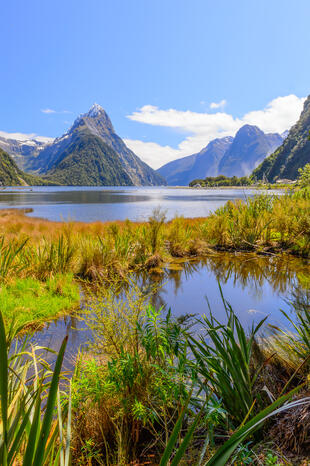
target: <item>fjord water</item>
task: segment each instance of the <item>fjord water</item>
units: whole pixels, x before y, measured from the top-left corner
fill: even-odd
[[[249,253],[236,254],[224,253],[217,253],[201,260],[181,262],[172,266],[167,265],[159,275],[140,274],[134,277],[142,290],[148,292],[155,283],[158,288],[153,297],[153,303],[157,308],[161,307],[165,310],[171,309],[173,315],[180,317],[189,314],[197,317],[208,313],[208,300],[213,313],[219,321],[225,323],[226,319],[225,310],[220,296],[219,283],[222,288],[224,296],[235,310],[241,321],[247,327],[267,316],[267,322],[275,325],[280,324],[284,328],[289,325],[279,309],[283,309],[294,317],[294,312],[292,304],[299,305],[301,301],[310,297],[307,288],[307,281],[309,277],[309,261],[291,257],[273,257],[259,256]],[[90,334],[85,329],[85,322],[77,317],[66,316],[48,324],[43,330],[35,335],[35,340],[40,344],[58,349],[64,336],[69,334],[69,344],[67,362],[69,367],[80,345],[86,342]],[[266,323],[265,331],[269,330]]]
[[[242,199],[254,195],[259,192],[251,189],[200,189],[157,187],[28,187],[18,188],[14,187],[0,190],[0,208],[30,208],[34,210],[29,215],[55,221],[66,220],[73,220],[86,222],[124,220],[143,221],[148,219],[152,213],[153,209],[159,206],[166,211],[168,220],[177,215],[188,217],[204,217],[223,205],[229,200]],[[267,191],[270,195],[274,191]]]

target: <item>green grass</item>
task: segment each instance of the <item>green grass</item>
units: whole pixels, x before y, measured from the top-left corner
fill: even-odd
[[[79,304],[79,288],[72,275],[69,274],[65,275],[57,275],[49,279],[45,283],[32,278],[20,278],[9,282],[1,286],[0,299],[0,308],[3,314],[5,322],[9,324],[14,320],[17,325],[21,325],[44,322],[47,320],[55,317],[61,313],[65,313],[71,310]]]

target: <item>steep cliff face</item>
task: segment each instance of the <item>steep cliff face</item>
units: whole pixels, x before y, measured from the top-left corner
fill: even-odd
[[[70,143],[61,153],[47,173],[48,178],[62,185],[97,186],[131,186],[133,183],[122,163],[119,155],[109,146],[102,141],[102,139],[90,133],[87,129],[83,130],[79,129],[73,136]]]
[[[282,143],[282,137],[278,134],[266,134],[256,126],[248,125],[244,125],[236,134],[232,144],[221,160],[219,165],[218,174],[229,176],[235,176],[240,177],[249,175],[252,171],[257,166]]]
[[[262,164],[253,172],[253,176],[259,180],[265,179],[271,182],[275,181],[277,179],[296,179],[298,175],[298,169],[303,167],[310,162],[310,143],[309,139],[310,123],[310,97],[309,95],[304,104],[303,110],[298,121],[291,129],[280,147],[262,162]]]

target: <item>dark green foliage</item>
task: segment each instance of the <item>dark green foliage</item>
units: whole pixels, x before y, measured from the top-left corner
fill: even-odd
[[[9,154],[8,154],[0,148],[0,184],[3,186],[7,186],[36,185],[45,185],[50,183],[34,175],[24,173],[22,170],[20,170]]]
[[[227,315],[227,323],[223,325],[214,317],[210,309],[210,317],[204,315],[200,323],[205,333],[199,338],[190,337],[190,345],[203,381],[203,388],[208,393],[210,389],[216,395],[217,399],[221,399],[224,407],[227,411],[233,423],[241,423],[252,411],[254,400],[253,387],[258,374],[253,372],[251,368],[252,356],[252,350],[256,334],[267,318],[262,319],[257,326],[253,325],[248,336],[230,305],[222,297]]]
[[[218,175],[220,176],[212,177],[207,177],[204,179],[196,179],[190,182],[189,186],[193,187],[194,186],[198,184],[202,187],[210,187],[231,186],[248,186],[252,184],[252,181],[247,177],[246,176],[239,178],[235,176],[231,177],[227,177],[223,175]]]
[[[97,433],[97,445],[104,445],[104,437],[109,443],[109,450],[101,448],[102,464],[128,464],[137,457],[147,444],[151,442],[153,451],[161,451],[166,444],[171,431],[171,427],[177,419],[181,405],[188,399],[186,355],[187,346],[180,324],[171,317],[170,310],[164,318],[161,309],[155,310],[150,304],[138,319],[132,318],[136,314],[132,306],[140,307],[137,301],[127,303],[120,299],[111,306],[106,304],[98,304],[97,313],[103,311],[104,321],[99,314],[93,317],[94,323],[91,327],[94,333],[93,354],[82,355],[79,360],[76,373],[73,379],[73,401],[74,413],[81,423],[75,431],[84,444],[89,441],[91,426],[100,421],[101,431]],[[116,305],[119,311],[114,313]]]
[[[107,185],[119,185],[121,186],[132,185],[132,182],[121,163],[119,155],[99,138],[91,134],[87,131],[81,131],[76,133],[75,137],[71,143],[61,154],[47,174],[53,180],[65,185],[90,185],[94,186]]]
[[[310,95],[304,103],[304,108],[298,121],[291,129],[287,137],[281,146],[261,164],[258,168],[253,171],[253,178],[260,180],[266,179],[268,181],[272,182],[278,179],[290,179],[295,180],[298,176],[298,169],[303,167],[310,162],[310,143],[309,139],[310,117]]]
[[[309,186],[310,186],[310,163],[307,163],[304,167],[299,169],[298,171],[299,175],[298,182],[300,186],[305,188]]]

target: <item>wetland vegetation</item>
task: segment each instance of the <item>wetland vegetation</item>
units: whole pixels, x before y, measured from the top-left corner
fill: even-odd
[[[277,197],[261,195],[243,201],[229,202],[207,218],[186,219],[181,217],[166,222],[165,213],[157,209],[147,222],[59,223],[28,217],[21,211],[7,210],[0,213],[0,247],[1,313],[0,386],[1,408],[0,435],[0,462],[4,465],[74,464],[78,465],[177,464],[217,465],[230,464],[306,464],[309,446],[308,430],[310,425],[309,391],[310,317],[309,303],[310,193],[308,188]],[[273,278],[275,288],[281,292],[286,286],[281,274],[287,278],[291,273],[289,257],[304,257],[304,262],[295,278],[299,292],[293,300],[294,314],[282,314],[291,330],[270,325],[265,317],[247,330],[229,304],[229,296],[221,296],[226,318],[219,320],[211,308],[201,317],[191,315],[175,316],[174,309],[164,310],[154,298],[165,269],[177,275],[181,263],[190,270],[200,260],[215,272],[220,284],[233,274],[246,284],[249,266],[259,288],[262,273]],[[86,284],[88,297],[82,316],[92,337],[88,346],[78,354],[74,374],[60,373],[66,341],[62,345],[56,364],[48,365],[40,351],[24,333],[30,326],[39,325],[60,314],[73,311],[79,303],[80,292]],[[140,285],[149,274],[159,279],[153,287]],[[266,255],[270,256],[269,269],[261,259]],[[230,253],[239,254],[240,260],[230,261]],[[140,277],[139,287],[135,279],[138,273]]]

